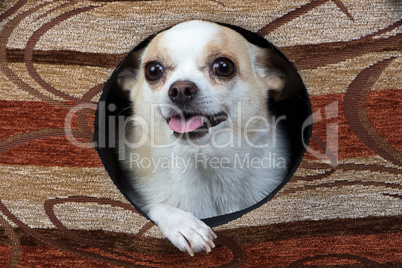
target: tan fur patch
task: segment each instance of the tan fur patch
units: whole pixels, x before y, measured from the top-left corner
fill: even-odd
[[[155,37],[150,43],[146,49],[142,59],[142,63],[141,67],[142,73],[144,69],[146,64],[153,61],[159,62],[163,66],[164,70],[164,74],[160,79],[155,82],[151,82],[147,81],[151,89],[157,91],[161,90],[163,86],[167,79],[168,71],[174,69],[176,66],[174,62],[170,57],[169,48],[161,42],[164,33],[162,32]]]

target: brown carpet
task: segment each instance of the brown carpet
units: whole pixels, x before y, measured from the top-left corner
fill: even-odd
[[[0,267],[237,267],[384,267],[402,267],[402,46],[402,2],[397,0],[354,0],[250,1],[203,0],[143,1],[137,0],[89,1],[2,0],[0,4]],[[103,87],[117,65],[134,46],[151,34],[182,21],[200,19],[233,24],[260,34],[278,47],[297,67],[310,95],[315,120],[310,147],[294,177],[273,199],[257,209],[231,222],[214,228],[219,237],[216,248],[210,254],[200,253],[192,258],[174,248],[151,222],[137,213],[116,187],[106,172],[95,149],[91,146],[95,109]],[[72,117],[71,136],[66,136],[65,123],[76,106],[83,108]]]

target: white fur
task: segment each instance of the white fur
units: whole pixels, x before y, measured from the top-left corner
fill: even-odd
[[[275,129],[275,121],[268,115],[266,97],[267,73],[256,62],[256,47],[243,40],[239,47],[247,58],[246,62],[240,62],[239,70],[244,74],[222,82],[212,83],[208,66],[205,62],[208,45],[215,42],[217,35],[222,34],[222,27],[208,22],[192,21],[180,24],[164,32],[146,48],[142,55],[142,68],[145,61],[168,56],[171,65],[164,82],[155,87],[149,84],[143,77],[143,71],[139,72],[133,83],[131,97],[134,104],[134,114],[149,125],[145,127],[137,122],[130,132],[131,138],[138,141],[144,134],[147,138],[140,148],[129,148],[125,166],[133,175],[132,183],[140,196],[136,202],[151,219],[158,224],[163,233],[182,251],[186,251],[191,255],[197,251],[204,250],[209,251],[214,245],[212,241],[217,236],[200,219],[221,215],[245,209],[263,199],[279,185],[285,176],[286,168],[268,168],[247,163],[247,159],[264,159],[268,162],[267,158],[288,160],[286,145],[281,133]],[[210,129],[208,134],[200,139],[191,141],[179,140],[173,136],[166,122],[170,112],[171,103],[167,93],[170,85],[176,81],[191,81],[197,85],[200,98],[196,105],[200,113],[215,114],[223,110],[229,115],[228,120]],[[248,121],[254,128],[266,130],[245,135],[244,130]],[[155,159],[148,167],[138,166],[139,159]],[[152,43],[157,41],[167,55],[159,55]],[[238,34],[230,30],[229,39],[234,41],[240,40]],[[238,51],[230,51],[223,44],[221,50],[229,55],[237,55]],[[224,159],[224,165],[217,168],[210,161],[218,161]],[[136,163],[130,162],[130,155],[139,156]],[[261,147],[251,146],[250,143]],[[207,162],[200,160],[207,158]]]

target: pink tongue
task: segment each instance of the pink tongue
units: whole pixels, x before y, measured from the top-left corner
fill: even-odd
[[[193,117],[186,120],[182,119],[178,117],[172,117],[170,121],[169,120],[169,125],[170,129],[178,133],[187,133],[193,131],[198,128],[202,126],[203,122],[200,116],[196,117]]]

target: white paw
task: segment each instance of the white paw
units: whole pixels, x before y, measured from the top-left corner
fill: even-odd
[[[148,216],[157,223],[164,235],[179,249],[184,252],[186,252],[193,257],[195,252],[206,251],[207,253],[211,251],[211,248],[215,247],[213,240],[217,237],[210,227],[190,213],[181,210],[164,204],[154,204],[153,208],[149,210]]]

